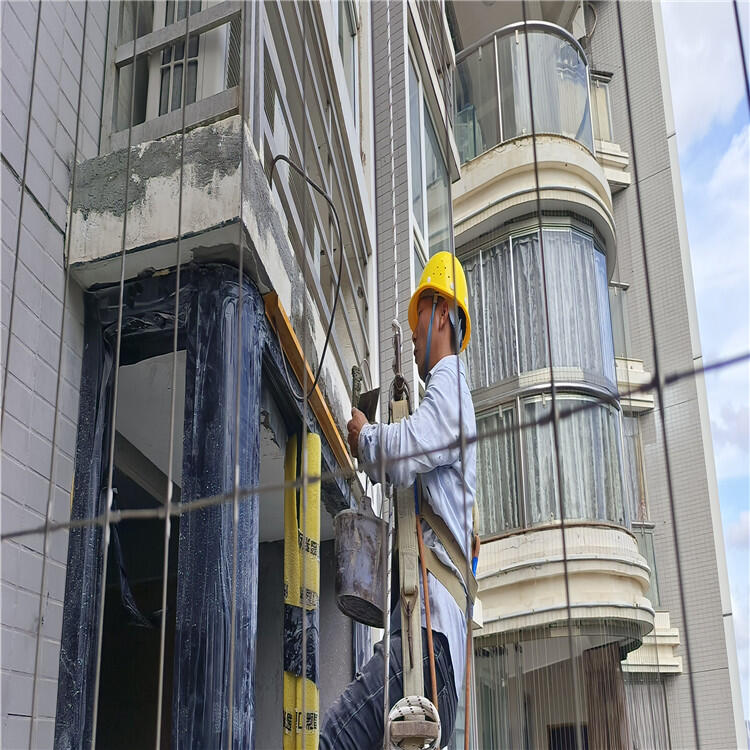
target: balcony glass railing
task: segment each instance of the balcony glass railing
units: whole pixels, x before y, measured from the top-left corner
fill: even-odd
[[[531,103],[533,99],[535,131],[539,134],[556,134],[575,139],[593,153],[593,134],[591,116],[588,65],[581,46],[567,31],[552,24],[538,21],[528,23],[525,31],[523,23],[504,27],[457,55],[455,94],[455,133],[462,164],[501,143],[517,137],[531,134]],[[530,60],[531,94],[530,98],[527,56]]]

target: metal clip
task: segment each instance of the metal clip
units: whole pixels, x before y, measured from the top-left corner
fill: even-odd
[[[402,345],[402,329],[398,319],[393,319],[392,324],[393,338],[392,340],[394,349],[393,372],[397,377],[401,375],[402,371],[401,353]]]

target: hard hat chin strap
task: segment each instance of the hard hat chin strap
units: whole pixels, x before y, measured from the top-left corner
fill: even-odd
[[[425,367],[427,371],[425,374],[425,378],[427,378],[429,374],[430,366],[431,340],[435,313],[439,295],[435,294],[433,297],[433,302],[430,322],[429,324],[426,349],[425,358]]]

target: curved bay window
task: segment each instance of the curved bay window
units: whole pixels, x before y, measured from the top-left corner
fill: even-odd
[[[537,231],[513,235],[462,260],[472,294],[470,300],[474,339],[466,354],[467,372],[472,389],[487,387],[512,377],[549,368],[544,292],[539,235]],[[574,369],[579,372],[566,372],[566,379],[584,380],[606,387],[612,394],[617,393],[607,281],[606,258],[590,236],[574,228],[544,228],[543,232],[553,360],[554,367]]]
[[[560,519],[554,440],[551,419],[551,398],[544,394],[517,398],[478,417],[477,470],[477,502],[480,518],[480,534],[490,536],[520,528],[548,523]],[[626,525],[626,516],[622,485],[620,426],[620,410],[613,404],[601,402],[594,397],[570,393],[557,395],[560,420],[560,468],[563,485],[565,519],[602,521]],[[523,429],[517,435],[514,428],[520,422]]]
[[[478,411],[478,470],[477,502],[480,513],[480,532],[486,536],[560,520],[559,489],[551,415],[547,321],[539,229],[510,235],[463,258],[469,286],[474,339],[466,352],[467,371]],[[621,412],[618,406],[605,256],[590,235],[574,227],[543,227],[552,365],[556,373],[560,422],[560,462],[565,518],[627,524],[622,476]]]
[[[536,133],[563,136],[577,141],[593,154],[594,148],[587,59],[579,43],[566,30],[549,23],[532,21],[524,31],[524,24],[512,24],[481,40],[457,55],[455,83],[455,128],[457,145],[462,164],[509,140],[531,134],[531,100],[528,83],[529,71],[531,76]]]

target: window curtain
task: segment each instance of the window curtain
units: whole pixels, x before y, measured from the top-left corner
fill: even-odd
[[[622,497],[618,413],[613,407],[601,404],[567,415],[566,411],[591,401],[578,397],[560,397],[558,403],[561,419],[559,423],[561,472],[564,484],[565,518],[608,521],[625,525],[625,516]],[[526,481],[527,525],[540,524],[559,518],[553,430],[550,422],[525,430],[523,439],[526,464]],[[551,399],[532,398],[524,403],[524,420],[536,423],[551,416]]]
[[[477,426],[479,440],[477,444],[477,476],[478,480],[476,501],[479,512],[479,533],[484,536],[494,534],[521,526],[519,508],[516,473],[516,456],[514,435],[512,431],[515,424],[513,408],[496,411],[478,419]],[[502,434],[496,434],[502,429],[507,430]],[[494,436],[484,438],[489,434]]]
[[[471,293],[469,302],[472,321],[472,341],[467,351],[466,362],[472,388],[486,387],[520,373],[549,368],[539,234],[534,233],[512,238],[512,244],[506,239],[463,260]],[[588,235],[567,229],[544,229],[544,246],[553,360],[555,366],[573,368],[604,378],[614,387],[616,382],[613,343],[605,258]]]
[[[513,239],[513,270],[520,372],[524,372],[548,367],[549,363],[547,354],[546,323],[541,266],[541,256],[537,231],[535,233]]]

